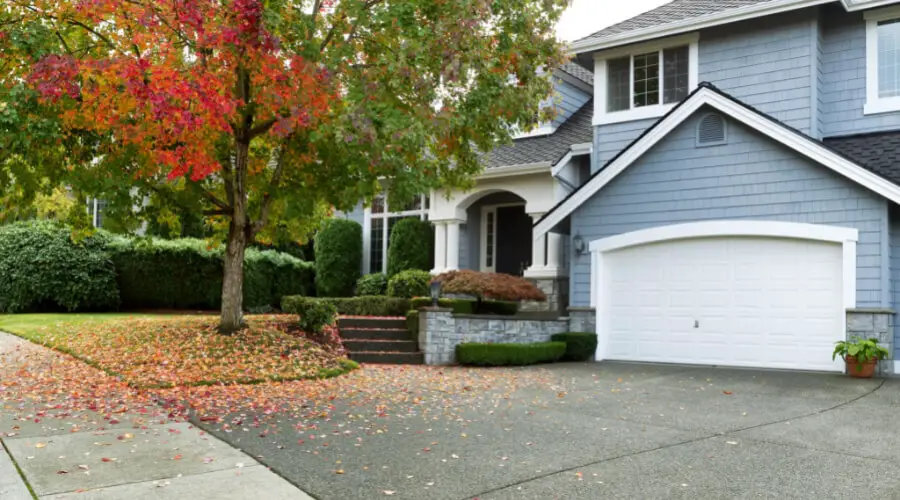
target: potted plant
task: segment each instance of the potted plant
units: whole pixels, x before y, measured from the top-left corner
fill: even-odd
[[[873,376],[878,360],[888,357],[889,351],[885,348],[879,345],[876,338],[863,339],[859,337],[854,337],[848,341],[837,341],[835,347],[832,358],[834,360],[839,355],[845,360],[847,373],[851,376],[862,378],[869,378]]]

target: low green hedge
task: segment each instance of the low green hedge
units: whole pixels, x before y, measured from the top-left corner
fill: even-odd
[[[506,315],[515,315],[518,311],[519,304],[515,302],[485,300],[480,303],[474,299],[461,299],[441,298],[438,303],[439,307],[450,308],[457,314],[483,314]],[[410,300],[412,309],[418,309],[424,307],[430,307],[433,303],[432,299],[425,297],[421,297]]]
[[[405,270],[391,277],[388,282],[387,291],[387,295],[394,297],[409,298],[428,296],[431,277],[429,271],[417,270]]]
[[[409,310],[406,315],[406,320],[407,330],[410,332],[411,340],[418,341],[419,333],[419,319],[418,310]]]
[[[379,272],[365,275],[359,278],[356,284],[356,296],[376,296],[385,295],[388,281],[387,276],[383,273]]]
[[[566,353],[566,342],[539,342],[526,344],[482,343],[465,343],[457,345],[456,350],[457,361],[462,365],[485,366],[496,366],[527,365],[552,362],[559,360]]]
[[[353,316],[388,316],[401,317],[406,315],[410,308],[409,299],[380,296],[363,296],[359,297],[335,298],[331,297],[311,299],[313,300],[327,303],[333,306],[339,314]],[[284,296],[280,305],[283,312],[291,314],[299,314],[297,304],[303,304],[310,298],[299,296]]]
[[[596,351],[598,342],[596,333],[576,332],[569,332],[551,335],[551,341],[565,342],[567,347],[564,355],[562,361],[586,361],[594,358]]]
[[[298,323],[299,327],[305,332],[310,333],[318,333],[322,331],[324,327],[333,323],[338,313],[336,307],[328,301],[309,297],[293,296],[284,298],[282,308],[285,308],[284,302],[288,301],[290,305],[291,313],[299,316]]]

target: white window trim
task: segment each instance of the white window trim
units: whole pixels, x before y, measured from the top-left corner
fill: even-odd
[[[422,220],[427,220],[428,216],[429,208],[426,208],[426,201],[431,197],[428,195],[421,195],[421,203],[419,209],[396,212],[389,212],[390,208],[387,195],[385,193],[384,198],[384,212],[376,213],[372,211],[371,206],[365,207],[363,227],[364,232],[363,247],[363,264],[364,274],[368,274],[376,272],[387,272],[387,267],[388,261],[387,254],[389,239],[388,229],[389,223],[389,219],[400,217],[418,217]],[[382,219],[385,221],[382,225],[382,265],[380,270],[371,270],[371,259],[372,239],[371,235],[372,219]]]
[[[497,209],[504,207],[526,206],[526,204],[521,202],[516,202],[512,203],[508,203],[488,205],[483,206],[481,212],[480,228],[479,251],[480,270],[483,272],[495,272],[497,260],[497,244],[498,226]],[[487,217],[489,213],[493,213],[494,221],[493,248],[494,252],[492,266],[487,266]]]
[[[607,66],[609,60],[627,56],[631,56],[685,45],[689,47],[689,76],[688,86],[689,92],[699,84],[699,34],[694,32],[689,34],[632,46],[605,51],[595,54],[594,99],[594,108],[593,125],[601,125],[661,117],[679,103],[662,104],[662,96],[658,105],[646,106],[621,111],[607,112]],[[663,91],[662,84],[664,76],[661,69],[660,76],[660,95]],[[629,84],[629,92],[633,92],[633,83]],[[659,68],[663,68],[662,55]],[[633,81],[633,67],[630,77]]]
[[[877,27],[879,22],[894,19],[900,19],[900,6],[870,11],[865,11],[864,16],[866,23],[866,102],[864,106],[864,115],[900,111],[900,96],[884,98],[879,97],[878,60],[878,40]]]

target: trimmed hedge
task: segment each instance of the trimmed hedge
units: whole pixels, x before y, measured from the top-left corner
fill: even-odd
[[[515,302],[497,301],[481,301],[480,303],[474,299],[461,299],[441,298],[438,303],[439,307],[450,308],[457,314],[482,314],[505,315],[515,315],[518,311],[519,304]],[[410,301],[411,307],[416,310],[423,307],[430,307],[433,303],[431,298],[423,297],[415,298]]]
[[[387,295],[393,297],[412,298],[417,297],[428,296],[431,277],[429,271],[417,270],[405,270],[391,277],[388,282]]]
[[[290,312],[299,316],[298,323],[299,327],[305,332],[315,334],[319,333],[327,326],[334,323],[338,312],[335,306],[330,301],[307,297],[292,296],[284,298],[282,308],[286,310],[285,302],[289,303]]]
[[[348,297],[353,295],[354,287],[360,276],[360,270],[362,258],[362,228],[359,223],[346,219],[334,218],[325,221],[322,228],[315,238],[314,249],[316,258],[315,262],[316,284],[317,295],[321,297]]]
[[[551,341],[565,342],[567,346],[566,351],[562,359],[565,361],[586,361],[591,359],[595,356],[598,343],[597,335],[595,333],[575,332],[569,332],[551,335]]]
[[[119,302],[119,294],[116,286],[114,265],[105,249],[108,237],[102,233],[76,241],[72,240],[72,231],[64,226],[46,221],[32,221],[0,226],[0,312],[12,313],[16,312],[65,309],[69,311],[82,310],[103,310],[116,309]]]
[[[108,246],[116,271],[116,279],[124,308],[218,309],[221,305],[224,247],[210,248],[204,240],[191,239],[167,240],[131,240],[117,237]],[[311,295],[314,285],[313,266],[292,256],[271,250],[260,251],[254,248],[248,248],[245,255],[243,292],[245,309],[264,309],[278,306],[283,295]]]
[[[372,273],[359,278],[356,285],[356,296],[373,296],[384,295],[386,292],[388,282],[387,277],[384,273]]]
[[[298,307],[310,299],[330,304],[334,307],[339,314],[354,316],[383,316],[404,317],[410,308],[409,300],[402,298],[396,298],[381,296],[371,296],[340,298],[319,298],[311,299],[306,297],[292,296],[284,296],[281,305],[282,311],[291,314],[299,314]]]
[[[411,310],[406,313],[406,322],[407,330],[410,332],[411,340],[418,342],[419,332],[419,314],[417,310]]]
[[[431,247],[433,243],[433,232],[431,223],[417,218],[406,218],[396,222],[391,230],[387,258],[388,265],[387,272],[388,276],[393,276],[400,272],[413,269],[422,270],[429,270],[431,266]]]
[[[484,343],[465,343],[457,345],[456,350],[457,361],[462,365],[485,366],[498,366],[527,365],[552,362],[559,360],[566,353],[566,342],[539,342],[526,344]]]

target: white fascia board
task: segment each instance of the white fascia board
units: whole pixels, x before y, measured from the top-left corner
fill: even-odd
[[[570,151],[559,161],[551,167],[551,176],[556,177],[560,172],[571,160],[575,156],[579,156],[592,153],[592,143],[581,143],[579,144],[575,144],[570,147]]]
[[[897,0],[841,0],[844,7],[848,12],[852,12],[889,5],[897,3]]]
[[[689,31],[756,18],[823,4],[831,3],[835,0],[774,0],[769,2],[744,7],[684,20],[627,32],[598,39],[585,38],[572,43],[570,47],[570,53],[577,54],[591,52],[678,34]]]
[[[593,142],[588,142],[584,143],[573,144],[570,149],[574,155],[591,154],[593,147]]]
[[[476,178],[480,179],[487,179],[512,176],[532,174],[536,173],[549,172],[552,166],[551,162],[546,161],[527,164],[514,165],[491,168],[486,169],[481,175]]]
[[[702,88],[677,108],[567,199],[549,213],[547,217],[534,226],[534,231],[539,234],[549,231],[610,182],[703,105],[709,105],[732,118],[868,189],[896,203],[900,203],[900,186],[871,172],[835,153],[816,141],[789,130],[784,126],[756,113],[708,88]]]

